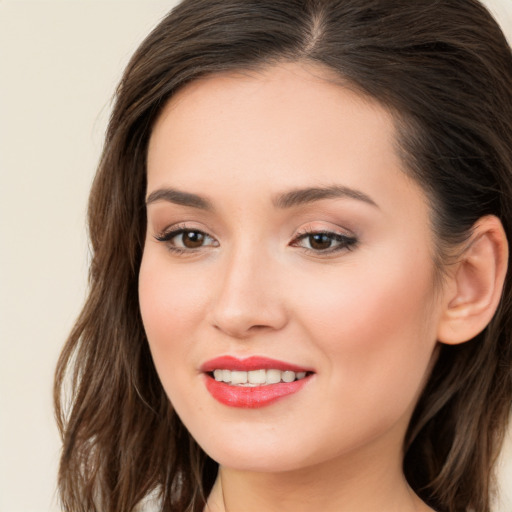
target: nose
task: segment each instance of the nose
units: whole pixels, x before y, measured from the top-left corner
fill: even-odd
[[[287,324],[288,319],[280,277],[279,264],[266,251],[254,252],[249,246],[246,250],[238,250],[223,262],[223,268],[217,277],[216,293],[213,302],[213,310],[212,321],[214,327],[231,337],[244,339],[265,331],[276,331],[283,328]]]

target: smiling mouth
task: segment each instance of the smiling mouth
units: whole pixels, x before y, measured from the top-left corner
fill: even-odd
[[[298,372],[289,370],[269,369],[259,369],[247,371],[232,370],[226,369],[216,369],[211,372],[207,372],[209,376],[215,379],[215,381],[224,383],[231,386],[248,387],[259,387],[282,383],[291,383],[305,378],[313,372],[302,371]]]
[[[205,378],[205,384],[206,388],[213,398],[222,404],[230,407],[251,409],[264,407],[284,398],[297,393],[305,387],[312,379],[315,371],[286,362],[259,356],[254,356],[243,359],[230,356],[221,356],[203,364],[201,370]]]

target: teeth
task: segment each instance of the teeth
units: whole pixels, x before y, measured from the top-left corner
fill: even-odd
[[[279,383],[281,380],[281,375],[283,373],[279,370],[270,369],[266,371],[266,382],[269,384]]]
[[[245,371],[231,371],[231,384],[235,385],[238,384],[243,384],[247,383],[247,372]]]
[[[263,370],[257,370],[249,371],[248,374],[248,382],[252,384],[265,384],[266,380],[266,370],[262,369]]]
[[[259,385],[265,385],[274,384],[282,382],[288,383],[305,378],[307,373],[305,372],[282,371],[275,369],[264,369],[248,371],[240,371],[221,369],[217,369],[213,371],[213,375],[216,381],[228,383],[232,385],[239,385],[253,387]]]
[[[284,371],[282,374],[282,380],[287,383],[292,382],[295,380],[295,372],[291,371]]]

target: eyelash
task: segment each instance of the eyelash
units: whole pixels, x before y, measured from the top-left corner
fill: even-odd
[[[358,242],[357,238],[353,236],[325,230],[321,231],[312,229],[308,229],[303,232],[298,234],[295,239],[291,242],[290,246],[301,247],[300,243],[301,241],[309,239],[311,245],[311,238],[321,236],[327,237],[331,242],[337,242],[336,246],[321,250],[306,247],[302,247],[306,251],[315,255],[327,255],[339,252],[345,250],[353,250],[356,246]]]
[[[293,247],[300,247],[307,252],[318,256],[324,255],[328,255],[345,250],[353,250],[358,242],[357,237],[325,230],[323,231],[308,229],[297,235],[289,245]],[[217,247],[218,243],[215,239],[203,231],[196,229],[190,228],[185,225],[180,225],[169,231],[165,231],[154,237],[159,242],[165,243],[170,251],[178,255],[194,253],[203,248],[212,246]],[[172,244],[172,240],[176,237],[188,233],[197,235],[214,242],[207,245],[202,245],[192,248],[180,247]],[[329,247],[325,249],[315,249],[311,247],[305,247],[301,245],[302,241],[309,239],[311,244],[311,238],[320,236],[325,237],[333,243],[337,243],[336,247]]]
[[[178,255],[194,253],[199,249],[210,246],[218,246],[218,242],[212,237],[203,231],[196,229],[190,228],[184,225],[180,226],[177,226],[173,229],[169,231],[165,231],[154,237],[159,242],[166,243],[168,250]],[[173,245],[172,240],[180,235],[186,234],[187,233],[193,233],[216,242],[207,246],[203,245],[196,248],[189,248]]]

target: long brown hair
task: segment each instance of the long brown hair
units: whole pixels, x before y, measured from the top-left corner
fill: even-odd
[[[60,357],[55,378],[56,417],[64,441],[58,482],[64,511],[130,511],[150,492],[159,492],[162,511],[201,511],[216,475],[217,465],[200,449],[177,417],[162,388],[152,362],[139,311],[137,287],[145,230],[146,155],[151,129],[164,104],[182,86],[206,74],[260,67],[276,61],[310,61],[335,71],[342,80],[389,108],[395,117],[401,154],[412,176],[423,186],[431,202],[441,266],[446,248],[466,237],[476,220],[489,213],[500,217],[508,237],[512,241],[512,54],[501,31],[484,7],[475,0],[184,0],[153,30],[131,59],[118,88],[103,153],[91,193],[88,214],[92,254],[89,296]],[[410,422],[404,445],[404,472],[411,486],[425,502],[440,512],[490,511],[493,468],[508,421],[512,395],[512,279],[509,271],[500,306],[489,326],[476,338],[458,346],[441,346],[439,357]]]

